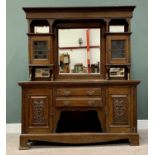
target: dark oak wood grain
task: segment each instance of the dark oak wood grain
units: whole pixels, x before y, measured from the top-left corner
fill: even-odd
[[[39,141],[51,142],[65,144],[82,144],[108,142],[116,140],[121,140],[128,139],[131,145],[139,145],[139,136],[137,132],[137,85],[141,82],[138,80],[130,80],[130,73],[131,61],[130,50],[131,20],[135,6],[109,6],[103,7],[97,6],[99,7],[24,7],[23,10],[25,11],[28,22],[28,27],[29,63],[30,80],[35,80],[33,81],[23,81],[18,83],[22,91],[22,129],[20,137],[20,149],[30,149],[30,142]],[[76,75],[74,74],[64,75],[59,74],[58,41],[58,28],[99,28],[101,33],[100,38],[100,74],[82,74]],[[47,41],[48,54],[46,60],[34,59],[33,41]],[[113,58],[109,50],[111,47],[111,40],[125,40],[125,55],[123,59],[119,58]],[[109,78],[109,71],[110,67],[125,67],[125,78]],[[37,78],[32,77],[32,70],[35,68],[50,68],[50,78],[45,78],[41,77]],[[49,27],[49,33],[38,34],[34,33],[34,23],[44,26],[44,24]],[[111,24],[115,25],[125,23],[125,32],[119,32],[117,33],[109,32],[109,25]],[[94,46],[93,48],[98,48],[98,46]],[[67,49],[62,47],[65,51]]]
[[[130,81],[125,80],[115,81],[98,81],[98,85],[92,80],[83,84],[83,82],[68,81],[62,82],[63,81],[40,82],[27,82],[19,83],[23,90],[23,103],[22,105],[23,109],[22,122],[23,126],[21,138],[24,133],[24,138],[22,138],[21,147],[25,145],[26,137],[27,141],[33,138],[36,134],[40,134],[40,137],[36,136],[36,139],[46,141],[65,143],[76,143],[72,138],[66,140],[66,136],[62,136],[61,140],[55,134],[58,122],[61,116],[61,112],[66,111],[89,111],[93,110],[96,111],[103,130],[102,131],[100,142],[116,140],[123,139],[129,139],[131,143],[135,145],[138,144],[138,138],[136,121],[137,119],[135,108],[136,100],[136,87],[139,83],[139,81]],[[89,141],[89,136],[81,133],[81,140],[75,141],[78,143],[83,143],[83,136],[86,138],[85,143],[98,142],[98,138],[94,138],[94,140]],[[41,106],[39,102],[39,107],[32,111],[32,100],[41,101]],[[48,133],[51,138],[44,137],[43,134]],[[108,133],[112,133],[112,138],[108,139]],[[133,138],[132,133],[137,134],[136,138]],[[122,138],[122,135],[118,135],[123,133],[127,135]],[[39,117],[43,115],[47,119],[45,119]],[[42,114],[38,115],[37,109]],[[90,89],[91,94],[87,94]],[[38,117],[37,119],[33,119],[32,117]],[[42,104],[47,105],[42,107]],[[43,114],[44,110],[46,112]],[[26,134],[28,134],[27,139]],[[35,113],[31,112],[35,111]],[[117,136],[115,135],[117,132]],[[95,137],[95,135],[91,134]],[[74,135],[74,133],[71,134]],[[54,138],[51,137],[54,136]]]

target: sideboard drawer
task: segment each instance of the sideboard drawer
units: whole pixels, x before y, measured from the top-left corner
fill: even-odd
[[[102,99],[100,98],[67,98],[69,99],[63,98],[57,98],[56,101],[56,107],[102,107]]]
[[[101,88],[60,88],[56,90],[56,92],[57,96],[97,96],[101,95]]]

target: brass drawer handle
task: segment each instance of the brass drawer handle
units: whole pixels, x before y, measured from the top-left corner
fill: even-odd
[[[88,91],[87,92],[88,95],[92,95],[96,92],[94,90],[90,90]]]
[[[95,101],[88,101],[88,105],[91,106],[95,104]]]
[[[66,90],[62,93],[66,96],[67,96],[71,94],[71,91],[70,90]]]
[[[70,104],[70,101],[64,101],[64,105],[67,106]]]

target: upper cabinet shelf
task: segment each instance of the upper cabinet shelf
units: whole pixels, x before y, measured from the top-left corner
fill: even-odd
[[[111,19],[108,26],[108,32],[113,33],[120,33],[129,32],[129,24],[127,20],[122,18],[123,19]]]
[[[108,35],[131,35],[133,33],[131,32],[106,32],[103,34]]]
[[[28,36],[54,36],[54,33],[27,33]]]
[[[50,32],[50,25],[48,21],[46,20],[32,20],[30,23],[30,29],[29,33],[36,34],[49,34]]]

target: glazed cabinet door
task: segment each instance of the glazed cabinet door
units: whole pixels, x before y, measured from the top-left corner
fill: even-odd
[[[110,87],[112,88],[108,88],[107,97],[107,114],[108,112],[107,119],[107,130],[110,132],[130,132],[131,130],[131,108],[132,102],[131,97],[130,88],[126,87]]]
[[[29,45],[30,51],[29,55],[30,59],[30,64],[50,64],[51,56],[51,38],[48,36],[33,36],[29,38],[29,43],[30,47]]]
[[[24,91],[24,95],[23,110],[23,123],[22,121],[23,127],[23,132],[26,133],[48,133],[52,131],[52,117],[50,117],[50,115],[52,112],[52,100],[51,98],[52,94],[52,90],[46,89],[28,89]]]
[[[107,62],[110,64],[124,64],[129,63],[130,56],[129,51],[130,53],[129,48],[129,36],[125,35],[111,35],[107,37]]]

